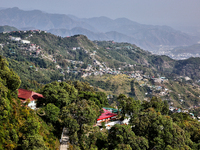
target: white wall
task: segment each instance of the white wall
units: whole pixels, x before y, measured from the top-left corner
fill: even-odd
[[[36,105],[35,101],[30,101],[30,104],[29,102],[28,107],[30,107],[32,109],[36,109]]]

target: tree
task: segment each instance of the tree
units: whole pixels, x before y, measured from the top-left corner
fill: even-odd
[[[81,91],[89,91],[94,92],[93,86],[92,88],[88,82],[84,82],[76,81],[73,83],[75,88],[80,92]]]
[[[40,123],[33,117],[29,117],[24,124],[23,129],[22,127],[22,131],[26,136],[29,135],[34,135],[39,133]]]
[[[96,105],[100,108],[101,108],[108,105],[108,101],[105,93],[101,92],[84,91],[79,91],[79,99],[85,99],[95,102]]]
[[[116,148],[113,150],[132,150],[131,146],[128,144],[118,144]]]
[[[130,115],[136,115],[136,117],[139,112],[140,110],[140,103],[142,103],[138,100],[134,100],[133,98],[129,97],[128,99],[125,95],[121,94],[120,94],[117,99],[119,102],[119,109],[121,108],[122,117],[124,118],[125,116],[125,114]]]
[[[5,60],[0,57],[0,121],[0,149],[11,149],[9,150],[18,149],[47,149],[46,144],[50,147],[55,147],[56,138],[53,134],[49,134],[49,130],[54,130],[50,127],[36,115],[34,111],[28,108],[21,104],[21,101],[17,97],[17,89],[21,82],[19,78],[13,71],[8,68],[8,64],[6,60]],[[45,142],[43,139],[44,136]]]
[[[153,98],[149,101],[151,102],[144,101],[142,105],[143,109],[154,108],[154,110],[156,110],[158,112],[162,113],[164,116],[164,114],[167,115],[169,111],[169,106],[167,102],[168,101],[162,101],[162,99],[155,97],[151,97]]]
[[[8,86],[6,87],[12,91],[15,91],[20,86],[21,82],[19,76],[16,75],[13,71],[13,70],[8,68],[8,62],[0,56],[0,77],[1,81],[3,81],[2,83],[6,86]]]
[[[49,149],[45,146],[44,141],[42,136],[37,134],[33,134],[35,135],[29,135],[26,139],[22,141],[22,146],[21,146],[23,150],[47,150]]]
[[[48,103],[50,104],[47,104],[44,110],[45,110],[45,116],[48,121],[52,123],[56,123],[58,121],[59,117],[60,109],[53,104],[52,103]]]
[[[199,120],[192,119],[190,115],[185,113],[175,113],[171,115],[172,118],[175,123],[184,130],[186,135],[190,135],[190,139],[192,140],[194,149],[198,149],[199,148],[196,148],[200,146],[199,141],[200,143],[200,125],[198,121]]]
[[[63,108],[61,107],[66,106],[70,103],[69,96],[68,92],[60,86],[58,82],[54,82],[49,84],[47,84],[43,89],[42,88],[40,92],[44,97],[44,99],[41,99],[39,100],[37,105],[42,106],[43,104],[48,105],[46,104],[51,103],[53,104],[59,108]]]
[[[159,113],[161,112],[156,112],[153,108],[149,108],[143,112],[140,112],[137,118],[133,117],[131,118],[130,123],[130,125],[134,126],[132,128],[133,132],[138,136],[140,136],[144,137],[148,139],[149,147],[151,149],[164,149],[170,146],[174,149],[177,149],[181,147],[186,147],[190,146],[191,142],[189,138],[181,128],[175,124],[169,116],[164,116]]]
[[[83,124],[93,125],[95,124],[97,119],[100,114],[99,108],[94,102],[85,100],[81,100],[81,101],[76,102],[78,103],[73,103],[68,106],[65,107],[67,108],[63,108],[63,111],[61,113],[62,117],[65,117],[65,115],[68,115],[69,112],[73,118],[74,119],[76,120],[80,127],[80,131]],[[69,110],[68,112],[64,110]]]
[[[77,98],[78,94],[78,90],[75,88],[73,84],[70,84],[66,82],[61,82],[60,85],[63,89],[67,91],[69,95],[70,102],[74,102]]]
[[[94,102],[85,100],[81,100],[76,103],[73,103],[69,105],[64,107],[61,112],[61,118],[63,121],[64,126],[68,129],[70,137],[70,141],[74,144],[75,144],[79,143],[80,147],[80,148],[85,149],[84,147],[86,146],[83,141],[85,141],[86,140],[85,135],[88,134],[89,130],[86,129],[90,126],[93,126],[96,122],[96,121],[100,114],[99,108]]]
[[[130,147],[128,146],[129,144],[132,149],[147,149],[149,148],[147,139],[143,138],[145,137],[140,137],[136,136],[129,125],[122,125],[116,124],[111,128],[109,133],[108,138],[110,145],[109,149],[113,149],[117,148],[117,149],[124,146],[126,147]]]

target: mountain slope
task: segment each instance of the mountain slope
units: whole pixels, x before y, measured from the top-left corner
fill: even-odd
[[[58,148],[59,142],[56,134],[54,133],[56,128],[46,123],[37,115],[34,111],[27,107],[27,102],[23,103],[17,97],[17,91],[21,82],[19,77],[13,70],[8,68],[8,62],[0,56],[0,90],[1,88],[0,95],[0,116],[1,120],[0,125],[0,134],[1,132],[0,141],[0,149],[11,149],[9,150],[18,149],[53,149]],[[61,133],[57,134],[60,135]]]
[[[5,25],[7,26],[0,26],[0,33],[3,32],[16,31],[18,31],[18,29],[14,27],[9,26]]]
[[[95,59],[101,63],[105,62],[108,67],[117,69],[125,66],[129,64],[136,65],[134,68],[140,68],[140,70],[144,70],[149,73],[156,72],[169,73],[167,74],[175,73],[181,75],[182,70],[188,68],[187,75],[188,76],[195,79],[200,78],[199,74],[193,72],[199,67],[194,63],[190,63],[189,58],[189,60],[179,61],[174,60],[166,56],[161,56],[153,55],[150,53],[141,49],[135,45],[127,43],[119,43],[102,41],[97,41],[91,42],[87,37],[82,35],[78,35],[70,37],[61,38],[52,34],[41,32],[33,33],[31,31],[24,33],[15,32],[4,34],[0,34],[0,43],[4,44],[2,54],[7,57],[20,61],[30,60],[37,66],[41,68],[54,68],[58,64],[66,71],[67,67],[74,68],[74,65],[70,63],[70,60],[81,61],[85,64],[80,65],[76,65],[80,67],[90,64],[93,64]],[[17,44],[16,42],[10,40],[9,36],[19,36],[23,39],[31,40],[29,41],[33,44],[36,44],[38,48],[33,52],[23,49],[33,47],[28,45],[18,44],[18,46],[12,46]],[[36,50],[40,50],[40,53],[36,55]],[[199,58],[197,58],[192,62],[198,62]],[[115,34],[114,32],[108,34]],[[193,70],[188,69],[192,67]],[[96,52],[94,57],[94,51]],[[27,54],[32,53],[29,55]],[[6,43],[9,42],[9,44]]]
[[[46,84],[54,81],[73,80],[85,80],[100,91],[102,91],[112,95],[119,95],[122,91],[122,93],[142,100],[147,99],[153,96],[162,96],[163,99],[167,99],[171,102],[173,102],[175,106],[188,107],[199,104],[199,95],[197,91],[198,87],[200,76],[199,67],[200,58],[194,58],[178,61],[165,56],[154,55],[147,51],[145,51],[135,45],[128,43],[119,43],[111,41],[90,41],[85,35],[77,35],[63,38],[52,34],[41,31],[19,31],[21,32],[0,33],[0,43],[4,46],[0,50],[0,54],[7,58],[10,64],[10,67],[19,74],[22,82],[21,87],[24,88],[32,88],[37,89],[42,87]],[[25,39],[30,41],[30,44],[25,44],[12,40],[11,37],[19,37],[23,40]],[[179,101],[179,95],[182,93],[181,98],[186,101],[183,103]],[[169,79],[164,81],[160,78],[162,77]],[[188,77],[192,79],[191,81]]]
[[[196,54],[200,54],[200,44],[195,44],[190,46],[184,47],[179,47],[172,50],[171,49],[171,53],[175,54],[176,55],[184,53],[189,53],[195,55]]]

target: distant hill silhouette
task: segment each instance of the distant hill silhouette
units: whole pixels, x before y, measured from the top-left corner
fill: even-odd
[[[6,25],[4,26],[0,26],[0,33],[3,32],[14,31],[18,31],[18,29],[17,28]]]
[[[125,18],[119,18],[114,20],[106,17],[97,17],[86,19],[79,18],[75,16],[71,15],[57,14],[53,14],[45,13],[39,10],[25,11],[21,10],[16,7],[12,8],[4,9],[0,10],[0,25],[7,25],[14,26],[20,29],[29,29],[33,28],[36,29],[47,30],[52,33],[63,37],[78,34],[83,34],[87,36],[91,40],[113,40],[117,42],[127,42],[131,43],[136,44],[142,48],[150,50],[156,49],[156,46],[163,45],[175,46],[190,45],[195,44],[198,40],[196,37],[190,36],[186,34],[167,26],[157,26],[140,24]]]

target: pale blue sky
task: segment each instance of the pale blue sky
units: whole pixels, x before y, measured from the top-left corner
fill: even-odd
[[[36,9],[52,13],[67,14],[71,14],[83,18],[83,17],[88,18],[93,17],[106,16],[113,19],[121,17],[125,17],[136,22],[146,24],[160,25],[181,26],[200,26],[200,0],[0,0],[0,7],[18,7],[24,10]]]

